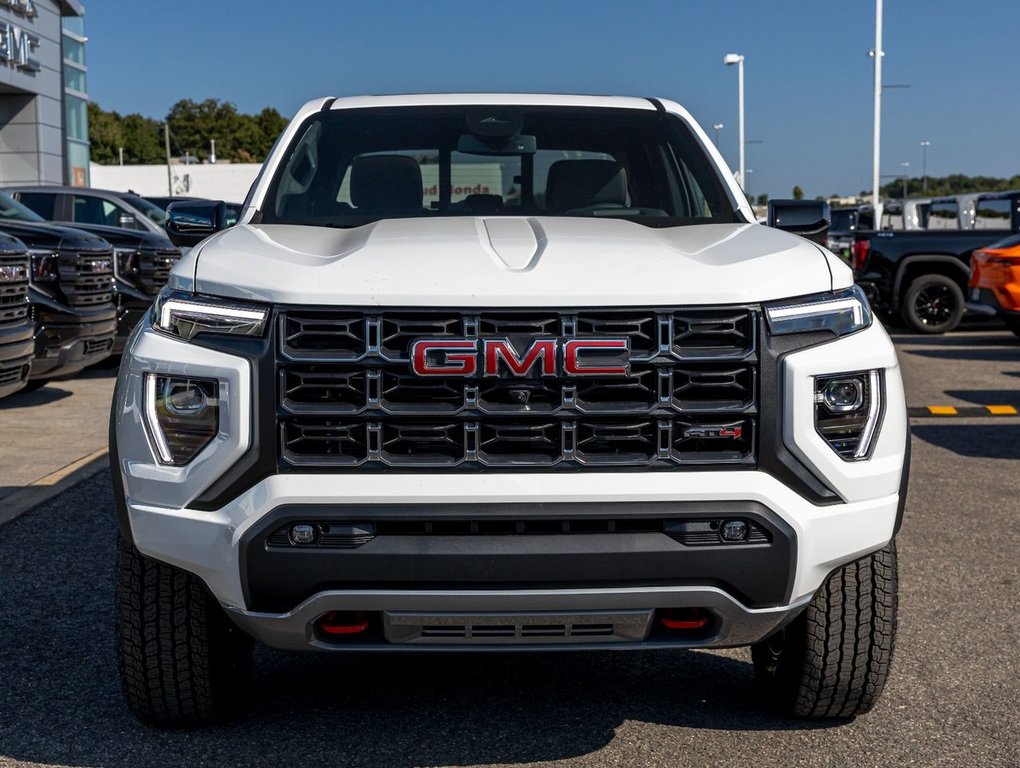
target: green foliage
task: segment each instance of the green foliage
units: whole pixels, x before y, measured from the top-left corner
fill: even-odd
[[[804,196],[804,192],[799,185],[794,187],[792,191],[793,199],[798,200],[802,200]]]
[[[267,108],[254,115],[241,114],[232,103],[211,99],[200,102],[182,100],[173,105],[166,118],[171,130],[171,151],[174,156],[188,154],[203,161],[208,159],[211,147],[210,141],[215,139],[217,159],[261,164],[288,121],[275,109]],[[122,116],[118,113],[105,111],[95,103],[89,103],[89,120],[92,161],[103,164],[119,163],[119,149],[123,147],[125,164],[157,164],[165,161],[163,122],[137,114]]]
[[[928,177],[926,192],[922,178],[908,178],[907,183],[907,197],[929,196],[936,197],[977,192],[993,192],[1020,189],[1020,174],[1007,178],[983,177],[985,176],[972,177],[961,174],[955,174],[945,177]],[[899,178],[890,182],[880,188],[881,197],[898,199],[903,197],[903,179]]]
[[[766,206],[770,196],[766,193],[762,193],[757,196],[757,205],[762,206]]]

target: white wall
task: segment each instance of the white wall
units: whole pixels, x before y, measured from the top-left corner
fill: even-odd
[[[172,165],[174,195],[188,196],[239,203],[244,200],[261,167],[260,164],[204,164],[200,165]],[[91,163],[91,183],[94,188],[121,191],[131,190],[142,195],[167,196],[169,189],[166,165],[103,165]]]

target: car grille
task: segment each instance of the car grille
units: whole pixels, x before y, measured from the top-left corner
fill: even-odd
[[[140,278],[142,286],[149,295],[155,297],[168,281],[170,272],[182,255],[179,250],[156,251],[146,250],[141,252],[140,267]]]
[[[91,307],[111,303],[113,298],[113,254],[111,250],[78,253],[67,265],[62,260],[61,275],[61,287],[68,300],[69,305],[73,307]]]
[[[21,323],[29,314],[29,305],[27,299],[29,284],[28,276],[30,267],[30,260],[27,253],[21,254],[0,254],[0,271],[2,275],[0,279],[0,328]]]
[[[717,464],[754,466],[757,419],[757,311],[730,307],[720,309],[464,312],[290,310],[279,313],[278,389],[280,457],[289,466],[368,469],[389,467],[424,468],[572,469],[628,467],[675,469]],[[521,349],[534,338],[629,338],[631,370],[630,376],[591,378],[503,378],[417,377],[409,366],[409,347],[417,338],[509,338]]]

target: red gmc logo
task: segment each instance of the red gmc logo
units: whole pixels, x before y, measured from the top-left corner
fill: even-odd
[[[495,377],[525,377],[537,372],[540,376],[556,376],[560,373],[573,377],[608,376],[629,376],[629,340],[612,338],[590,339],[548,339],[534,340],[524,351],[519,351],[509,339],[423,339],[415,341],[411,347],[411,369],[420,376]]]

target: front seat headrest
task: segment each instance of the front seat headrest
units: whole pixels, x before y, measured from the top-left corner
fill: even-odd
[[[403,155],[369,155],[355,158],[352,163],[350,193],[353,204],[360,209],[385,209],[406,210],[422,208],[423,200],[422,177],[420,167],[414,158]]]
[[[626,171],[620,163],[610,160],[563,160],[553,163],[549,168],[546,191],[546,207],[553,210],[566,211],[600,205],[625,207],[627,203],[627,182]]]

